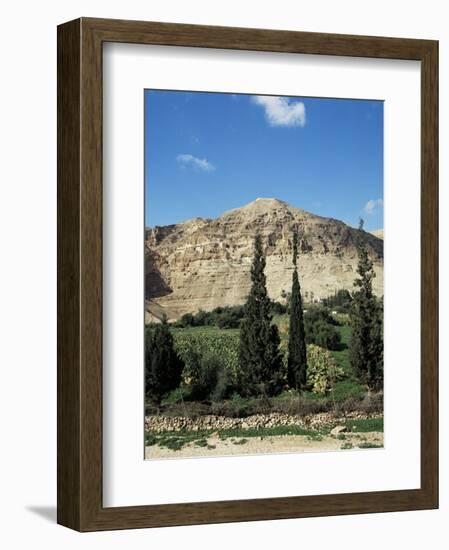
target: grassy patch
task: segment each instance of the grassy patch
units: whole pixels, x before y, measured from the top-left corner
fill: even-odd
[[[338,366],[344,370],[346,376],[353,377],[353,372],[349,360],[349,347],[351,335],[351,329],[349,325],[341,325],[334,328],[339,332],[341,339],[341,349],[337,351],[331,351],[332,355],[336,361]]]
[[[333,391],[333,397],[336,402],[341,402],[350,399],[361,400],[364,396],[366,392],[363,386],[356,382],[349,379],[338,381],[334,386]],[[341,353],[339,352],[332,352],[335,353]]]
[[[353,449],[353,447],[352,443],[348,442],[346,442],[342,444],[340,448],[342,449],[340,450],[346,450]]]
[[[251,437],[292,435],[315,436],[329,432],[331,429],[315,430],[294,425],[292,426],[278,426],[272,427],[250,428],[237,428],[220,430],[219,433],[225,437]]]
[[[378,418],[362,419],[347,420],[345,424],[348,430],[354,433],[379,432],[383,433],[384,429],[384,424],[383,417]]]
[[[180,386],[168,394],[162,402],[162,404],[168,405],[173,404],[182,403],[184,400],[189,398],[190,390],[184,386]]]
[[[149,432],[146,432],[145,435],[145,445],[148,446],[152,446],[157,444],[158,442],[158,441],[157,437],[153,434]]]
[[[162,447],[165,447],[174,451],[180,450],[185,444],[190,441],[185,441],[185,439],[181,437],[175,436],[164,436],[157,440],[157,444]]]
[[[273,316],[273,323],[277,325],[281,339],[282,340],[288,340],[289,320],[289,316],[286,314],[277,314]]]
[[[365,441],[366,442],[362,442],[357,446],[362,449],[373,448],[383,448],[383,446],[384,445],[371,442]]]

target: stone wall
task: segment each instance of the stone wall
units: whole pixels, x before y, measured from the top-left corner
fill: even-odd
[[[258,414],[242,418],[233,418],[222,416],[211,415],[199,416],[195,418],[191,418],[178,416],[146,416],[145,421],[145,429],[154,433],[171,432],[184,430],[188,431],[211,430],[229,429],[236,428],[244,429],[253,428],[267,428],[281,426],[300,426],[317,429],[327,426],[335,426],[344,423],[348,420],[353,419],[359,419],[378,418],[383,415],[377,414],[367,414],[356,412],[352,412],[343,417],[335,415],[334,413],[322,413],[304,416],[281,413],[262,414]]]

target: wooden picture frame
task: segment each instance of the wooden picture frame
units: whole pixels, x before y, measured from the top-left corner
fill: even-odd
[[[356,36],[130,21],[82,18],[58,26],[58,473],[58,523],[80,531],[136,528],[367,513],[438,508],[438,63],[438,42],[426,40]],[[421,394],[421,489],[175,504],[105,508],[102,502],[102,46],[104,42],[168,45],[226,49],[409,60],[421,61]]]

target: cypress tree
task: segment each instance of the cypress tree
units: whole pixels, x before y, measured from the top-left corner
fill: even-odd
[[[165,317],[161,324],[147,329],[145,340],[145,388],[146,396],[155,402],[159,408],[163,396],[170,391],[177,388],[181,381],[181,377],[184,365],[183,361],[178,356],[174,346],[174,341],[168,324]]]
[[[280,339],[277,326],[272,324],[271,305],[266,286],[265,268],[266,262],[260,234],[256,234],[254,242],[254,255],[251,270],[251,288],[244,309],[244,317],[241,322],[239,351],[240,373],[239,387],[241,395],[273,395],[280,390],[282,363],[282,356],[280,350]]]
[[[352,331],[350,346],[350,362],[354,371],[362,383],[366,384],[369,389],[376,390],[381,388],[383,381],[383,347],[382,324],[382,306],[378,302],[373,292],[372,285],[375,274],[372,262],[369,258],[363,234],[363,220],[360,220],[358,241],[357,242],[358,258],[357,277],[354,282],[356,289],[354,293],[350,316]]]
[[[305,388],[307,381],[307,361],[305,335],[302,300],[299,280],[297,266],[298,241],[296,231],[293,236],[293,261],[294,269],[292,279],[292,286],[290,306],[289,331],[287,381],[290,387],[300,390]]]

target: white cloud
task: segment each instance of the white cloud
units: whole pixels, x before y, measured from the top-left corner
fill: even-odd
[[[253,96],[252,101],[256,104],[263,107],[265,111],[265,116],[269,124],[273,126],[286,126],[290,127],[299,126],[303,127],[306,122],[306,115],[304,103],[299,101],[291,101],[289,98],[273,96]]]
[[[368,201],[365,205],[363,209],[364,212],[368,214],[373,214],[378,207],[382,207],[383,205],[383,199],[379,198],[380,199],[372,199]]]
[[[201,159],[194,156],[190,154],[180,154],[176,157],[176,161],[180,164],[184,166],[192,166],[193,168],[208,172],[215,170],[214,165],[210,163],[207,159]]]

